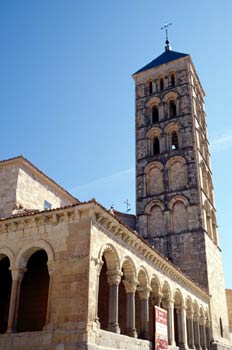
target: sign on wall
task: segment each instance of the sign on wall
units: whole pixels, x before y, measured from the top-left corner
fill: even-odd
[[[167,318],[167,311],[155,305],[154,310],[154,325],[155,335],[154,340],[155,338],[154,350],[167,350],[168,348],[168,337]]]

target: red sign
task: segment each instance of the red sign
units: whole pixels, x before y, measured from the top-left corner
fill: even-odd
[[[155,343],[154,349],[157,350],[167,350],[168,348],[168,337],[167,318],[167,311],[155,305],[154,310],[154,317]]]

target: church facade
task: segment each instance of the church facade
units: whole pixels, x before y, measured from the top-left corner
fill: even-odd
[[[81,202],[70,194],[22,156],[0,162],[1,219],[0,224],[0,350],[61,350],[72,349],[109,350],[113,349],[150,350],[154,347],[154,327],[153,310],[156,305],[166,310],[168,318],[168,342],[170,349],[231,349],[231,337],[227,306],[231,305],[231,292],[225,293],[223,269],[218,237],[204,102],[204,92],[191,59],[189,55],[172,51],[167,41],[165,52],[133,75],[136,87],[136,216],[124,214],[113,210],[107,210],[94,200]]]

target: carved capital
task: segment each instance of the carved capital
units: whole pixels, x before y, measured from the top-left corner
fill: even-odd
[[[24,274],[27,270],[26,268],[12,268],[14,269],[9,269],[11,270],[12,280],[18,281],[21,282]]]
[[[147,286],[143,287],[140,287],[136,290],[138,290],[139,297],[141,300],[145,300],[143,299],[147,300],[148,299],[150,294],[151,288]]]
[[[109,285],[119,285],[119,284],[121,280],[121,276],[124,274],[120,271],[114,270],[116,271],[107,271],[107,281]]]
[[[127,294],[130,293],[135,293],[137,287],[138,281],[133,277],[129,278],[125,278],[127,279],[123,280],[123,283],[125,287],[125,289]]]

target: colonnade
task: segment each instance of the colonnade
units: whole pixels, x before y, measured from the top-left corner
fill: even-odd
[[[147,285],[142,285],[134,277],[124,278],[122,271],[109,271],[105,273],[109,290],[109,298],[104,301],[108,303],[108,321],[106,330],[117,333],[121,333],[120,327],[119,312],[120,303],[119,296],[119,286],[121,282],[125,289],[126,298],[125,319],[126,326],[123,334],[133,337],[136,337],[147,340],[152,340],[154,335],[151,331],[154,322],[151,316],[152,313],[149,307],[159,306],[163,308],[167,311],[168,329],[168,344],[174,346],[178,346],[182,349],[192,349],[205,350],[210,348],[210,324],[203,311],[203,310],[193,305],[185,305],[184,301],[181,302],[177,291],[173,298],[169,295],[165,295],[161,293],[155,294],[151,287]],[[140,326],[140,330],[138,335],[136,327],[136,292],[138,293],[140,305]],[[98,310],[96,317],[98,322],[98,317],[100,310]],[[101,288],[100,284],[97,289]]]

